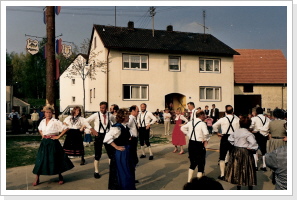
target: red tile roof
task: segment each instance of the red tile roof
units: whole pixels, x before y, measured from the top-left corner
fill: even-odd
[[[281,50],[254,49],[234,49],[241,54],[239,55],[234,55],[234,63],[235,83],[242,84],[280,84],[287,83],[287,61],[283,54]]]

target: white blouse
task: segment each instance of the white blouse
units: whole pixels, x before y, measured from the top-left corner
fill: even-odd
[[[119,127],[111,127],[109,131],[110,132],[107,132],[104,138],[104,141],[103,142],[108,144],[112,143],[115,139],[119,137],[121,133],[121,128]]]
[[[63,130],[63,126],[62,122],[54,118],[50,119],[50,120],[46,126],[46,119],[43,119],[40,123],[38,127],[38,130],[42,131],[42,134],[45,135],[58,135],[60,131],[61,133]]]
[[[185,121],[186,124],[188,121],[189,120],[185,118],[184,115],[179,114],[178,116],[177,114],[175,120],[177,121],[179,118],[179,116],[181,120]]]
[[[73,116],[70,116],[66,117],[63,123],[64,127],[64,129],[81,129],[84,125],[85,127],[90,129],[91,127],[90,125],[85,118],[81,117],[78,117],[76,121],[75,122],[72,120]]]

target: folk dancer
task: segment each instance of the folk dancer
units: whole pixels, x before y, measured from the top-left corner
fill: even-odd
[[[95,168],[94,177],[97,179],[101,177],[99,173],[99,161],[102,155],[102,149],[103,141],[107,132],[108,133],[112,124],[111,118],[111,113],[107,112],[108,104],[108,103],[104,101],[100,103],[100,112],[97,112],[93,114],[89,117],[87,118],[87,122],[90,123],[94,120],[94,128],[90,128],[91,132],[95,136],[94,141],[94,152],[95,150],[94,167]],[[110,150],[111,146],[105,143],[104,144],[107,153],[110,160],[110,153],[109,148]]]
[[[206,124],[203,122],[205,118],[205,113],[202,111],[196,113],[196,117],[192,120],[191,120],[186,124],[181,127],[181,131],[186,135],[188,135],[189,139],[188,151],[189,153],[190,165],[188,173],[188,184],[191,180],[196,166],[198,166],[198,169],[197,178],[201,178],[203,175],[205,167],[206,147],[210,138],[208,130]]]
[[[262,163],[263,167],[259,169],[263,170],[261,171],[267,171],[266,166],[265,159],[266,149],[268,137],[268,132],[266,131],[262,131],[263,127],[266,126],[266,127],[269,126],[270,120],[266,117],[263,114],[263,110],[261,107],[257,107],[255,113],[257,115],[251,118],[252,122],[250,128],[255,136],[255,138],[259,146],[259,150],[261,151],[263,164]],[[256,172],[258,169],[258,164],[257,166],[258,156],[257,151],[255,151],[254,157],[256,169]]]
[[[141,111],[138,116],[139,135],[139,139],[141,148],[142,154],[140,157],[140,158],[144,158],[146,157],[144,147],[144,143],[145,143],[149,150],[150,156],[149,155],[149,160],[153,160],[153,155],[150,144],[149,139],[150,130],[150,126],[155,123],[157,119],[156,118],[152,113],[146,110],[147,106],[144,102],[140,105]]]
[[[219,175],[217,179],[224,180],[225,166],[225,159],[227,154],[232,148],[232,146],[228,140],[228,138],[230,134],[239,129],[240,125],[239,124],[239,118],[233,114],[233,107],[230,105],[226,105],[225,108],[226,116],[221,118],[216,122],[213,125],[213,132],[218,135],[219,138],[220,136],[220,152],[219,159],[220,173],[220,177]],[[218,130],[220,127],[223,133],[219,133]]]
[[[191,102],[187,103],[187,104],[189,112],[189,121],[193,120],[196,116],[197,109],[196,111],[195,106],[196,105],[192,102]]]

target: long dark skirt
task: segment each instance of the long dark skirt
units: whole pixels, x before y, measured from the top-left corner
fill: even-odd
[[[39,147],[35,164],[33,171],[33,174],[44,175],[54,175],[62,173],[73,168],[74,166],[66,154],[65,154],[63,149],[59,141],[60,140],[47,139],[43,138]]]
[[[132,157],[131,156],[130,149],[130,145],[126,145],[128,146],[125,146],[125,151],[121,151],[115,150],[114,153],[111,158],[110,167],[109,180],[108,189],[115,190],[134,190],[136,189],[135,184],[135,165]]]
[[[225,175],[225,180],[230,183],[239,185],[244,186],[253,186],[257,185],[257,179],[254,159],[253,152],[244,148],[238,147],[234,147],[231,151],[229,156],[228,166],[227,164]]]
[[[78,129],[69,129],[66,134],[67,134],[63,147],[64,150],[67,155],[74,156],[79,156],[84,155],[83,137],[83,132],[82,132]]]

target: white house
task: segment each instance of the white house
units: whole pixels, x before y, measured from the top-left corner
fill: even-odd
[[[121,107],[129,107],[134,104],[139,105],[144,102],[148,105],[148,110],[153,111],[157,109],[162,109],[172,106],[173,110],[178,107],[187,108],[186,104],[191,101],[195,103],[196,107],[203,107],[206,105],[216,104],[216,107],[223,111],[226,104],[234,105],[234,71],[233,56],[240,54],[210,34],[190,33],[173,31],[173,26],[168,26],[166,30],[155,30],[153,35],[152,30],[135,28],[133,22],[129,22],[127,27],[119,27],[100,25],[94,25],[89,48],[88,64],[93,64],[98,61],[107,61],[106,67],[98,71],[96,76],[96,80],[86,80],[86,91],[89,91],[89,95],[86,95],[86,111],[93,111],[99,110],[99,103],[106,100],[110,104],[116,103]],[[61,99],[61,111],[66,105],[74,103],[71,97],[75,97],[75,104],[82,104],[79,91],[81,87],[81,82],[76,81],[74,86],[69,79],[67,83],[63,83],[63,73],[60,79],[61,83],[60,95]],[[95,57],[89,56],[94,53],[98,56]]]

